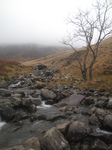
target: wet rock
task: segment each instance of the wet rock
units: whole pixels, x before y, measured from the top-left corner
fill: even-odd
[[[36,120],[37,120],[38,116],[37,115],[33,113],[32,115],[31,113],[30,121],[32,122]]]
[[[17,107],[21,105],[21,99],[17,97],[11,97],[12,106],[13,104],[15,108],[16,107]]]
[[[36,98],[30,97],[29,100],[30,101],[37,106],[41,105],[42,101],[40,97]]]
[[[3,119],[7,120],[8,121],[12,119],[13,119],[13,118],[15,114],[15,110],[11,107],[6,107],[2,109],[2,115]]]
[[[112,108],[112,100],[111,98],[108,102],[107,107],[108,108]]]
[[[52,91],[47,89],[42,89],[41,92],[42,97],[45,99],[55,99],[56,98],[56,94]]]
[[[90,150],[108,150],[108,146],[101,140],[97,139],[98,140],[95,140],[91,143]]]
[[[5,96],[6,97],[11,96],[11,91],[6,89],[2,89],[2,87],[0,90],[0,94],[1,96]]]
[[[100,122],[102,122],[104,118],[104,117],[106,114],[107,113],[106,110],[99,108],[98,107],[95,111],[95,114],[98,118]]]
[[[50,116],[45,119],[49,121],[54,121],[58,119],[65,118],[67,117],[63,114],[51,114]]]
[[[25,146],[20,145],[19,146],[15,146],[10,150],[27,150],[23,147]]]
[[[33,149],[36,150],[41,150],[41,148],[40,143],[38,138],[33,137],[29,139],[25,142],[24,147],[25,145],[25,149],[26,148],[29,150]]]
[[[103,126],[108,129],[111,129],[112,131],[112,115],[106,115],[104,118],[103,122]]]
[[[32,104],[30,100],[28,99],[30,98],[23,98],[22,101],[22,106],[27,107],[28,107]]]
[[[35,112],[37,109],[35,104],[31,104],[29,107],[29,111],[31,112]]]
[[[89,119],[89,124],[95,125],[99,126],[100,124],[99,120],[98,119],[95,114],[92,114]]]
[[[68,143],[65,139],[64,137],[59,130],[55,127],[47,131],[43,137],[42,137],[40,141],[42,150],[51,150],[49,149],[56,150],[70,150],[70,147]]]
[[[52,100],[47,100],[46,99],[45,104],[49,105],[53,105],[54,103],[54,101]]]
[[[68,131],[68,126],[69,128],[70,122],[68,121],[62,124],[57,125],[57,129],[64,135],[66,135]]]
[[[64,103],[64,105],[73,106],[78,106],[80,104],[84,97],[85,96],[81,95],[75,93],[75,94],[70,95],[69,97],[65,98],[58,103],[57,106],[62,106]]]
[[[82,140],[87,136],[88,136],[88,135],[90,132],[90,128],[83,123],[83,122],[76,121],[71,124],[70,125],[68,131],[68,140],[71,142],[78,142]]]

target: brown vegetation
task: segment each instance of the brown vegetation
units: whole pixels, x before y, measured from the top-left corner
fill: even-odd
[[[4,60],[0,60],[0,80],[3,79],[7,80],[11,78],[11,77],[15,75],[24,74],[28,72],[30,72],[31,69],[29,67],[25,67],[19,63],[14,61]]]

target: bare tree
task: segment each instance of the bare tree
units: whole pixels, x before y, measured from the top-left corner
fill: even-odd
[[[95,5],[92,5],[92,9],[90,10],[83,11],[79,9],[77,14],[70,16],[67,18],[67,22],[71,24],[73,29],[72,33],[67,35],[66,39],[63,40],[63,44],[68,45],[75,51],[76,55],[76,59],[78,63],[78,65],[77,67],[81,70],[82,76],[85,81],[87,80],[87,71],[89,68],[89,77],[91,81],[93,78],[92,70],[98,54],[99,46],[103,39],[104,39],[107,37],[112,35],[112,19],[110,18],[109,17],[109,13],[112,8],[112,2],[108,1],[110,0],[105,0],[104,4],[99,1],[101,0],[97,0],[96,2],[95,0]],[[84,61],[80,60],[80,55],[78,55],[78,51],[77,50],[74,46],[74,42],[75,43],[78,41],[84,41],[86,44],[85,51],[83,59],[83,60]],[[89,60],[89,64],[87,60],[91,58],[88,57],[89,55],[90,52],[92,56],[91,60]],[[93,42],[95,42],[94,46],[92,46]]]

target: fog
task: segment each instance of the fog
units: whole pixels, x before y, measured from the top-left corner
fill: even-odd
[[[55,45],[59,44],[62,39],[66,34],[67,28],[66,19],[69,13],[75,12],[78,8],[84,7],[85,8],[94,2],[94,0],[77,0],[79,1],[71,0],[0,0],[0,44],[24,44],[31,43],[36,44],[51,45]]]

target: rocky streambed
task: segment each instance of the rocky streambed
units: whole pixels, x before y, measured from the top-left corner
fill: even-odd
[[[48,68],[43,64],[38,64],[32,68],[35,70],[35,74],[29,74],[24,76],[17,76],[12,79],[9,83],[3,82],[0,86],[0,145],[0,149],[5,150],[58,150],[56,149],[63,150],[112,150],[112,98],[110,92],[90,90],[82,89],[84,90],[76,89],[73,87],[63,85],[50,89],[46,88],[47,83],[52,80],[55,73],[60,70],[56,68]]]

